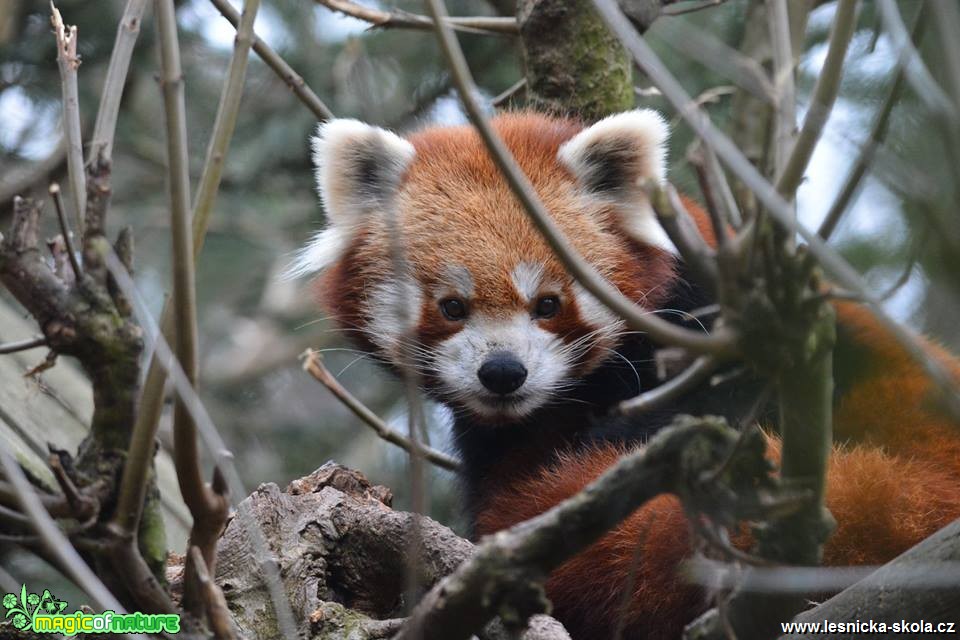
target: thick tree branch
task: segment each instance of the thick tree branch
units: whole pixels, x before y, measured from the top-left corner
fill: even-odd
[[[582,491],[539,516],[485,539],[472,557],[432,589],[415,608],[409,620],[394,640],[465,640],[500,611],[516,611],[521,620],[544,605],[540,582],[556,567],[597,540],[646,501],[664,492],[676,493],[692,512],[708,507],[712,514],[753,511],[762,503],[769,503],[771,496],[761,489],[738,504],[732,493],[766,477],[766,465],[762,461],[762,440],[753,438],[753,445],[734,450],[737,434],[715,419],[694,419],[686,417],[657,433],[643,449],[628,454]],[[710,470],[725,469],[725,476],[720,482]]]

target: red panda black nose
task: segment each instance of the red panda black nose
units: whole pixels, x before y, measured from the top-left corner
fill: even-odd
[[[506,395],[521,387],[527,376],[527,371],[523,364],[514,356],[507,352],[493,352],[478,370],[478,377],[485,388],[499,395]]]

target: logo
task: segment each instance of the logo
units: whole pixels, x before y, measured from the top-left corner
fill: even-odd
[[[180,616],[176,614],[146,614],[137,612],[124,614],[107,611],[98,614],[79,611],[72,613],[63,613],[68,603],[57,599],[48,589],[44,589],[42,594],[28,593],[24,584],[18,594],[9,593],[3,596],[2,604],[6,611],[4,618],[17,630],[38,634],[55,633],[71,637],[79,633],[164,633],[175,634],[180,631]]]

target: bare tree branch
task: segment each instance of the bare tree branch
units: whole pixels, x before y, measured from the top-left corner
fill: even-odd
[[[768,0],[766,4],[773,58],[773,82],[776,108],[772,111],[774,119],[773,150],[775,175],[780,175],[785,171],[790,155],[790,150],[795,148],[796,132],[796,93],[794,69],[795,58],[792,48],[787,0]]]
[[[106,255],[106,265],[122,293],[130,302],[137,321],[143,329],[147,352],[155,352],[155,361],[169,376],[175,391],[189,413],[216,465],[215,479],[218,483],[225,482],[229,487],[228,497],[236,501],[247,494],[233,457],[169,344],[148,309],[142,297],[138,292],[132,278],[116,255],[111,252]],[[241,523],[250,539],[259,560],[259,567],[277,617],[279,626],[284,638],[296,637],[296,627],[289,601],[285,595],[276,564],[270,560],[268,548],[259,524],[239,505],[236,519]]]
[[[727,353],[734,349],[732,338],[723,331],[708,335],[695,333],[678,327],[651,315],[631,301],[598,274],[596,270],[578,254],[548,213],[528,180],[481,110],[476,97],[476,88],[461,50],[452,32],[444,22],[445,10],[440,0],[430,0],[428,5],[437,24],[441,26],[436,30],[458,91],[471,120],[480,134],[492,158],[534,224],[566,268],[583,287],[603,304],[623,318],[631,328],[647,332],[653,340],[665,344],[685,347],[697,353]]]
[[[790,206],[777,191],[741,153],[728,137],[718,130],[701,110],[690,107],[691,99],[655,53],[631,26],[627,19],[612,0],[592,0],[607,24],[627,46],[637,63],[649,76],[697,134],[761,201],[775,221],[791,234],[797,233],[807,242],[809,253],[818,260],[828,274],[840,285],[860,295],[880,322],[934,381],[952,415],[960,417],[960,395],[955,382],[942,365],[926,351],[914,333],[894,320],[885,312],[879,299],[868,291],[866,283],[850,264],[814,234],[794,220]]]
[[[46,338],[42,336],[38,336],[33,338],[7,343],[0,343],[0,355],[6,354],[10,354],[32,349],[43,346],[47,344]]]
[[[380,438],[397,446],[411,454],[416,446],[425,459],[442,468],[452,471],[457,471],[460,467],[459,461],[448,455],[419,443],[415,445],[411,440],[392,429],[358,399],[342,386],[323,364],[320,354],[312,350],[307,350],[303,355],[303,369],[329,389],[331,393],[377,434]]]
[[[839,0],[836,14],[831,29],[827,55],[813,91],[804,121],[784,167],[777,177],[777,189],[788,201],[793,200],[836,99],[842,74],[844,60],[850,40],[856,27],[859,0]],[[794,124],[790,123],[791,132]]]
[[[719,364],[716,358],[709,356],[702,356],[681,373],[663,384],[637,396],[621,402],[616,408],[616,412],[622,415],[633,416],[657,409],[684,396],[709,377]]]
[[[370,23],[373,27],[386,29],[393,28],[402,28],[429,31],[433,29],[433,22],[429,17],[410,13],[400,10],[386,11],[369,8],[348,0],[313,0],[318,4],[336,12]],[[469,32],[483,32],[514,35],[518,34],[517,20],[512,17],[447,17],[446,22],[454,29]]]
[[[111,162],[112,152],[120,105],[131,59],[147,4],[147,0],[128,0],[117,29],[117,33],[101,95],[100,103],[88,154],[88,162],[92,163],[96,160]]]
[[[99,611],[110,610],[119,613],[126,612],[123,607],[87,565],[45,509],[35,489],[29,482],[16,462],[6,450],[0,449],[0,464],[6,477],[15,490],[20,509],[29,519],[34,529],[43,542],[45,550],[54,557],[72,580],[85,591]]]
[[[321,121],[333,118],[334,114],[306,84],[303,78],[292,69],[282,58],[261,39],[254,34],[253,49],[264,62],[284,81],[307,108]],[[210,0],[217,9],[234,27],[238,27],[240,20],[240,16],[227,0]]]
[[[646,501],[662,493],[677,493],[694,512],[713,503],[714,514],[721,501],[725,508],[743,512],[756,509],[758,504],[771,504],[771,496],[762,491],[745,499],[740,507],[734,507],[728,499],[718,499],[727,482],[742,488],[759,479],[749,470],[762,449],[762,440],[754,437],[751,445],[741,448],[732,464],[727,462],[738,436],[719,420],[683,418],[657,433],[644,448],[628,454],[582,491],[540,515],[486,539],[478,547],[476,553],[422,599],[395,640],[465,640],[493,616],[507,608],[523,620],[545,604],[540,582],[556,567],[597,540]],[[727,465],[728,476],[724,482],[704,482],[704,469]]]
[[[52,183],[49,188],[49,192],[53,200],[65,247],[74,276],[75,280],[79,281],[83,274],[73,242],[73,235],[70,229],[63,203],[60,188],[57,183]]]
[[[885,139],[894,105],[899,101],[906,78],[906,53],[901,50],[893,83],[888,94],[875,118],[867,139],[864,143],[838,194],[817,231],[818,236],[826,240],[832,235],[850,203],[858,191],[863,179],[874,160],[877,150]],[[919,43],[925,23],[923,12],[926,5],[922,2],[912,29],[911,40],[915,45]]]
[[[77,53],[77,26],[66,26],[59,11],[51,1],[51,20],[55,34],[57,46],[57,60],[60,73],[62,89],[62,119],[67,152],[67,159],[69,178],[75,208],[74,213],[79,233],[83,234],[86,203],[86,189],[80,120],[77,70],[80,64],[80,59]]]

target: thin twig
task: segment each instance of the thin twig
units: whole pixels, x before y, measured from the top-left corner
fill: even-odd
[[[684,206],[675,188],[667,182],[664,186],[654,182],[649,181],[643,185],[660,223],[680,253],[685,263],[691,267],[703,286],[710,290],[716,290],[718,279],[718,272],[715,253],[704,241],[690,215]]]
[[[81,132],[77,75],[80,59],[77,53],[77,26],[66,26],[59,11],[51,1],[51,20],[55,33],[57,48],[57,60],[61,79],[63,108],[62,119],[65,139],[67,146],[67,159],[69,179],[75,208],[74,212],[79,234],[84,234],[84,219],[86,204],[86,187]]]
[[[926,66],[917,48],[913,45],[895,0],[878,0],[877,4],[882,17],[884,26],[892,41],[895,49],[905,59],[904,63],[906,78],[917,95],[932,111],[940,116],[956,121],[958,115],[950,98],[937,83]]]
[[[445,21],[446,13],[441,0],[429,0],[428,7],[438,26],[437,33],[459,94],[469,116],[484,142],[491,157],[535,226],[570,273],[585,289],[604,305],[622,317],[631,328],[648,333],[651,338],[659,343],[685,347],[696,353],[722,353],[731,351],[734,347],[732,336],[724,332],[705,335],[680,328],[654,316],[628,299],[599,274],[596,269],[580,256],[548,213],[529,180],[519,167],[509,150],[491,126],[476,98],[477,90],[460,47],[452,31]]]
[[[342,386],[324,365],[320,353],[308,349],[302,356],[303,360],[303,369],[321,383],[339,400],[366,425],[372,428],[377,435],[382,439],[393,444],[410,453],[414,450],[414,445],[411,440],[391,428],[371,410]],[[460,467],[459,462],[453,457],[424,445],[417,444],[424,458],[439,467],[452,471],[457,471]]]
[[[334,114],[307,85],[303,78],[292,69],[280,56],[261,39],[254,34],[252,48],[263,61],[284,81],[307,108],[321,121],[333,118]],[[215,8],[236,28],[240,21],[240,14],[231,6],[227,0],[210,0]]]
[[[147,0],[128,0],[118,26],[115,41],[101,95],[100,102],[88,153],[88,164],[97,161],[111,162],[112,152],[120,105],[131,59],[138,36],[147,4]]]
[[[219,185],[226,154],[235,126],[242,92],[255,18],[259,5],[257,0],[251,8],[245,6],[227,76],[222,92],[204,168],[198,188],[197,199],[192,217],[193,257],[199,255],[209,223],[214,201]],[[119,491],[117,522],[124,530],[134,531],[138,526],[142,503],[146,489],[148,461],[152,454],[159,421],[152,419],[154,414],[152,400],[147,400],[138,417]],[[164,382],[157,383],[155,374],[151,384],[162,389]],[[164,304],[164,316],[168,315],[168,305]],[[154,366],[149,370],[154,374]]]
[[[527,78],[522,78],[516,82],[501,93],[492,99],[491,103],[494,107],[499,108],[503,106],[516,96],[522,92],[524,92],[527,86]]]
[[[835,102],[843,72],[844,60],[848,46],[856,27],[859,0],[839,0],[830,35],[826,59],[818,76],[802,126],[784,167],[778,174],[776,186],[778,191],[789,201],[793,199],[805,173],[811,157]]]
[[[657,409],[681,397],[696,387],[703,381],[709,377],[719,364],[718,359],[708,356],[702,356],[681,373],[663,384],[639,395],[619,403],[615,410],[618,415],[634,416]]]
[[[773,149],[775,175],[781,175],[786,168],[791,149],[795,148],[796,126],[796,91],[794,73],[794,56],[791,44],[791,34],[787,4],[787,0],[767,0],[766,6],[773,61],[773,83],[775,94]]]
[[[677,16],[717,7],[726,2],[726,0],[692,0],[688,2],[679,2],[661,7],[660,16]]]
[[[830,277],[839,284],[861,295],[877,319],[895,338],[912,358],[922,366],[942,395],[952,415],[960,417],[960,398],[955,381],[940,362],[930,355],[914,333],[890,317],[883,308],[880,300],[868,291],[867,284],[851,265],[817,236],[795,220],[788,204],[772,185],[767,181],[725,134],[718,130],[701,110],[688,108],[690,97],[652,49],[638,34],[613,0],[591,0],[607,25],[625,45],[641,68],[661,90],[665,98],[682,113],[686,122],[704,142],[757,197],[772,218],[789,233],[798,234],[807,242],[809,254],[816,258]]]
[[[225,81],[223,86],[204,165],[193,206],[193,251],[196,256],[201,250],[219,187],[226,158],[234,132],[241,102],[250,50],[254,38],[253,27],[260,4],[260,0],[245,0]]]
[[[35,489],[29,482],[17,463],[7,451],[0,447],[0,464],[8,481],[13,485],[21,512],[29,518],[36,533],[41,539],[45,550],[53,556],[71,579],[87,593],[93,603],[100,611],[109,610],[119,613],[126,612],[123,607],[95,574],[90,569],[45,509]]]
[[[188,552],[192,560],[192,565],[197,568],[197,579],[199,583],[206,614],[215,640],[231,640],[237,637],[237,631],[233,623],[231,615],[226,603],[223,592],[211,577],[205,565],[200,549],[196,546],[191,546]]]
[[[156,7],[161,57],[161,80],[166,118],[166,133],[169,173],[173,262],[173,302],[177,357],[191,386],[196,384],[198,372],[196,299],[193,236],[191,231],[188,154],[183,83],[174,0],[157,0]],[[193,518],[189,544],[199,547],[208,568],[212,571],[216,561],[216,542],[225,524],[229,511],[227,488],[215,466],[211,485],[204,482],[196,425],[184,399],[178,395],[175,400],[173,424],[174,440],[174,461],[181,494]],[[197,616],[204,611],[201,590],[197,577],[197,570],[189,555],[185,564],[184,606]],[[257,0],[246,0],[246,7]]]
[[[700,29],[690,22],[682,20],[669,20],[656,23],[664,43],[674,49],[734,83],[738,87],[769,104],[775,104],[776,90],[767,77],[763,68],[757,61],[743,54],[707,31]]]
[[[385,11],[369,8],[347,0],[313,0],[317,3],[329,9],[369,23],[378,29],[401,28],[429,31],[433,29],[433,22],[429,17],[410,13],[401,10]],[[480,32],[515,35],[520,32],[516,19],[512,17],[447,17],[444,21],[454,29],[469,32]]]
[[[849,171],[842,187],[817,231],[818,236],[826,240],[832,235],[853,198],[859,190],[863,179],[874,160],[876,153],[886,136],[893,108],[901,96],[906,77],[906,55],[901,51],[894,80],[889,92],[875,118],[867,139],[863,144],[855,162]],[[919,43],[924,27],[923,8],[926,4],[921,4],[911,32],[911,41],[915,44]]]
[[[114,252],[107,251],[105,264],[123,295],[130,301],[134,316],[144,333],[145,351],[155,353],[154,362],[170,377],[175,393],[184,403],[198,429],[210,455],[229,487],[229,495],[237,508],[237,517],[244,527],[251,543],[255,558],[259,565],[277,618],[282,637],[289,638],[297,637],[296,624],[278,572],[278,565],[272,554],[259,524],[239,500],[247,494],[233,457],[199,397],[153,317],[129,273]]]
[[[36,348],[46,346],[48,340],[43,336],[38,336],[33,338],[7,343],[0,343],[0,355],[11,354]]]
[[[64,208],[60,186],[56,183],[52,183],[48,189],[54,204],[65,247],[74,276],[77,283],[81,281],[83,273],[73,241],[73,235],[69,227],[69,223]]]

